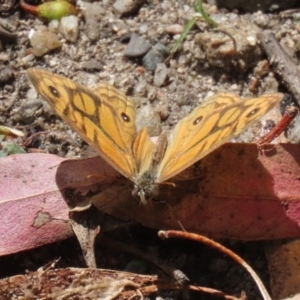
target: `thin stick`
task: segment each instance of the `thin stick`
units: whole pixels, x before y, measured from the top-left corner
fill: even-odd
[[[258,276],[255,272],[243,259],[233,252],[227,248],[220,244],[204,236],[196,234],[185,232],[171,230],[169,231],[159,231],[158,236],[163,239],[166,238],[182,238],[192,240],[201,243],[205,244],[223,253],[241,265],[250,274],[257,285],[262,295],[264,300],[273,300],[268,293],[262,282]]]
[[[297,107],[293,106],[288,106],[282,118],[271,131],[266,134],[262,137],[256,142],[259,147],[263,146],[263,145],[271,142],[277,137],[285,130],[286,130],[292,121],[297,115],[299,111]]]

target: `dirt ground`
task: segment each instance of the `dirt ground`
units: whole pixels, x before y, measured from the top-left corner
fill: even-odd
[[[38,151],[70,158],[86,157],[97,154],[73,132],[36,93],[26,75],[26,69],[33,67],[44,68],[92,88],[99,82],[105,82],[113,85],[134,99],[138,111],[137,128],[149,126],[152,136],[158,135],[163,130],[172,129],[176,123],[209,96],[222,91],[231,92],[246,98],[253,97],[266,93],[286,92],[286,88],[274,72],[259,44],[256,34],[260,31],[271,30],[285,51],[294,58],[298,58],[300,36],[299,13],[278,10],[246,12],[239,9],[218,8],[211,2],[203,4],[204,10],[220,25],[214,28],[200,18],[194,25],[176,54],[164,64],[182,29],[194,15],[193,1],[173,0],[136,1],[137,9],[120,13],[115,1],[88,2],[78,1],[79,12],[78,37],[73,43],[62,32],[57,32],[58,24],[54,22],[50,24],[24,12],[17,3],[8,10],[2,4],[2,21],[11,24],[10,37],[0,32],[2,47],[0,53],[0,124],[22,130],[26,136],[15,141],[21,145],[25,141],[27,151]],[[243,290],[250,299],[262,299],[254,283],[242,268],[218,253],[206,247],[186,242],[158,240],[156,231],[137,225],[128,226],[107,235],[147,250],[151,249],[163,259],[174,264],[188,275],[192,283],[218,289],[232,295],[239,296]],[[78,241],[74,238],[21,253],[0,258],[0,278],[35,270],[60,257],[57,267],[85,267]],[[267,287],[269,287],[269,275],[262,242],[220,241],[245,259],[259,275]],[[125,270],[136,258],[123,253],[108,251],[98,243],[96,250],[98,268]],[[253,142],[281,118],[279,111],[270,113],[239,136],[235,141]],[[53,31],[59,42],[59,47],[38,57],[30,39],[34,31]],[[169,292],[151,299],[188,299],[185,293]],[[147,274],[159,274],[159,270],[149,263],[139,261],[138,266]],[[297,143],[297,121],[287,137],[281,137],[280,142],[292,141]],[[145,59],[145,53],[135,53],[138,43],[141,48],[148,46],[154,51]],[[143,41],[134,41],[134,49],[129,49],[129,41],[134,32]],[[210,296],[192,293],[190,299],[216,299]]]

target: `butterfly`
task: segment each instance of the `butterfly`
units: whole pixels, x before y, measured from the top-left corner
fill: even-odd
[[[133,194],[139,196],[142,203],[146,204],[148,200],[160,184],[178,174],[238,134],[255,120],[259,119],[283,99],[283,94],[279,93],[268,94],[255,98],[244,100],[232,93],[219,93],[207,99],[204,104],[198,106],[187,116],[178,122],[169,135],[165,131],[160,135],[156,144],[151,140],[146,127],[136,133],[135,119],[136,112],[133,100],[114,87],[104,83],[99,84],[95,89],[90,89],[66,78],[38,68],[32,68],[27,70],[28,77],[35,88],[62,119],[68,124],[92,147],[98,151],[99,155],[123,175],[131,180],[134,184]]]

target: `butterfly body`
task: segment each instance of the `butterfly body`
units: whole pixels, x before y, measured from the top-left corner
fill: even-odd
[[[136,133],[135,120],[136,112],[133,100],[112,86],[105,84],[100,84],[97,88],[92,90],[78,84],[71,80],[44,70],[33,68],[28,70],[28,76],[36,89],[55,111],[63,119],[112,166],[134,183],[133,193],[139,196],[142,202],[146,203],[148,198],[157,191],[158,185],[176,175],[220,146],[239,133],[253,121],[261,117],[279,102],[284,96],[279,93],[265,95],[258,98],[243,100],[237,96],[229,93],[221,93],[211,97],[202,105],[198,106],[186,117],[180,121],[168,136],[164,131],[158,139],[157,143],[153,142],[149,136],[146,128]]]

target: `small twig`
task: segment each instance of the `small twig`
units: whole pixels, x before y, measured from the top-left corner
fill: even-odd
[[[28,147],[33,141],[33,140],[39,136],[47,133],[47,131],[39,131],[41,132],[37,132],[33,134],[23,142],[22,146],[24,147]]]
[[[267,54],[270,62],[273,66],[276,73],[281,77],[284,84],[300,105],[300,71],[298,67],[296,62],[286,53],[284,51],[276,39],[273,33],[269,31],[259,32],[258,37],[262,46]]]
[[[205,287],[193,285],[189,285],[185,287],[175,284],[171,282],[163,283],[157,282],[157,284],[155,285],[150,285],[143,287],[140,288],[140,290],[144,296],[148,296],[152,294],[152,295],[156,293],[160,290],[160,291],[165,290],[184,290],[182,289],[193,291],[204,293],[217,297],[221,297],[221,299],[230,300],[241,300],[245,298],[239,298],[229,295],[224,294],[223,292],[212,288]]]
[[[262,295],[264,300],[272,300],[262,282],[258,276],[255,272],[243,259],[233,252],[227,248],[220,244],[206,237],[201,235],[178,231],[171,230],[169,231],[159,231],[158,236],[163,239],[168,238],[182,238],[192,240],[201,243],[205,244],[217,250],[226,255],[241,265],[252,277],[256,283]]]
[[[259,147],[262,147],[263,145],[271,142],[277,137],[285,130],[286,130],[292,121],[297,115],[299,111],[298,107],[292,106],[288,106],[282,118],[276,125],[272,130],[263,136],[256,142]]]

